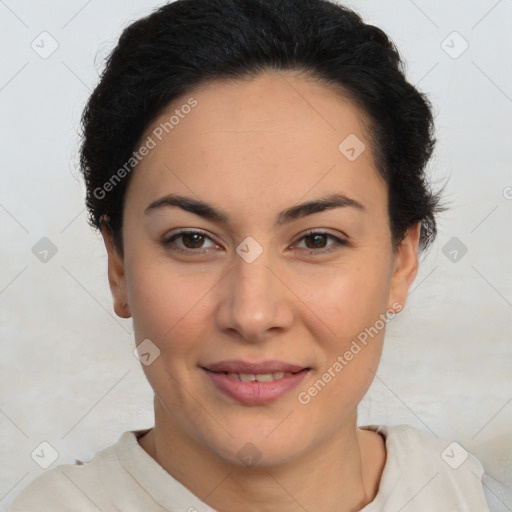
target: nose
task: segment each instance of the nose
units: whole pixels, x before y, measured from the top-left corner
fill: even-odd
[[[216,321],[219,329],[249,343],[259,343],[279,331],[284,331],[290,328],[294,320],[293,293],[287,284],[283,269],[279,270],[279,266],[269,258],[268,251],[264,250],[256,260],[249,263],[237,254],[234,255],[232,265],[228,273],[221,282],[220,297],[216,312]]]

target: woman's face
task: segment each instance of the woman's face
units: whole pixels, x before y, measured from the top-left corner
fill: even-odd
[[[145,340],[143,368],[157,398],[158,423],[219,456],[240,464],[248,457],[268,464],[289,460],[355,428],[355,409],[369,386],[379,363],[386,320],[403,307],[407,290],[416,273],[418,228],[411,230],[395,253],[391,242],[386,185],[376,171],[371,144],[363,130],[361,113],[351,102],[317,82],[292,73],[266,73],[247,81],[218,81],[197,88],[173,103],[150,127],[141,140],[150,148],[131,176],[124,207],[124,260],[114,251],[104,230],[109,254],[109,275],[117,314],[132,317],[137,345]],[[170,196],[188,198],[182,208]],[[337,206],[321,207],[327,205],[336,196]]]

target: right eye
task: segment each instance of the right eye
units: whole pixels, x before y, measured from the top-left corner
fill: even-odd
[[[178,252],[192,254],[196,253],[199,254],[208,252],[208,249],[219,247],[213,240],[202,231],[191,230],[189,231],[183,230],[164,239],[162,243],[167,249]],[[197,250],[202,248],[205,240],[210,240],[214,244],[205,250]],[[176,242],[180,240],[180,243]]]

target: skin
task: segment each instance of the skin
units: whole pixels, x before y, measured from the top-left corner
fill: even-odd
[[[359,509],[375,497],[386,458],[385,443],[379,434],[356,427],[356,408],[370,384],[380,361],[384,328],[305,406],[298,401],[297,394],[309,388],[350,346],[359,333],[374,325],[380,314],[402,308],[417,271],[419,224],[410,229],[399,246],[393,248],[389,223],[387,186],[376,170],[371,143],[365,132],[364,115],[349,99],[325,85],[298,73],[265,72],[252,79],[215,81],[193,89],[176,101],[149,127],[141,140],[193,95],[198,104],[139,164],[131,177],[123,212],[124,257],[116,249],[106,225],[101,228],[108,254],[108,274],[116,313],[124,318],[132,317],[136,344],[148,338],[160,349],[160,356],[143,369],[155,395],[155,427],[138,442],[160,465],[210,506],[222,512],[282,511],[339,512]],[[247,407],[218,392],[200,365],[227,359],[263,360],[276,359],[312,368],[298,388],[269,404]],[[277,214],[288,207],[336,192],[360,202],[365,208],[346,206],[311,214],[280,226],[274,226]],[[150,203],[172,192],[208,202],[229,215],[228,224],[211,221],[173,206],[143,212]],[[350,134],[355,134],[367,147],[355,161],[348,160],[337,147]],[[264,251],[253,263],[246,263],[235,250],[248,235],[254,238]],[[246,467],[236,454],[248,441],[257,447],[262,457],[253,467]],[[161,241],[182,229],[201,229],[208,237],[198,240],[183,237],[166,247]],[[330,237],[302,238],[308,229],[323,230],[347,242],[339,246]]]

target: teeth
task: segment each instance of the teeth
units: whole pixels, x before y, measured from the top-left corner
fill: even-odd
[[[273,374],[260,374],[256,375],[256,380],[259,382],[270,382],[274,380],[274,378]]]
[[[244,382],[252,382],[256,381],[261,382],[270,382],[274,380],[278,380],[284,377],[291,376],[293,374],[290,372],[275,372],[277,373],[256,374],[234,373],[226,373],[231,377],[240,380]]]

